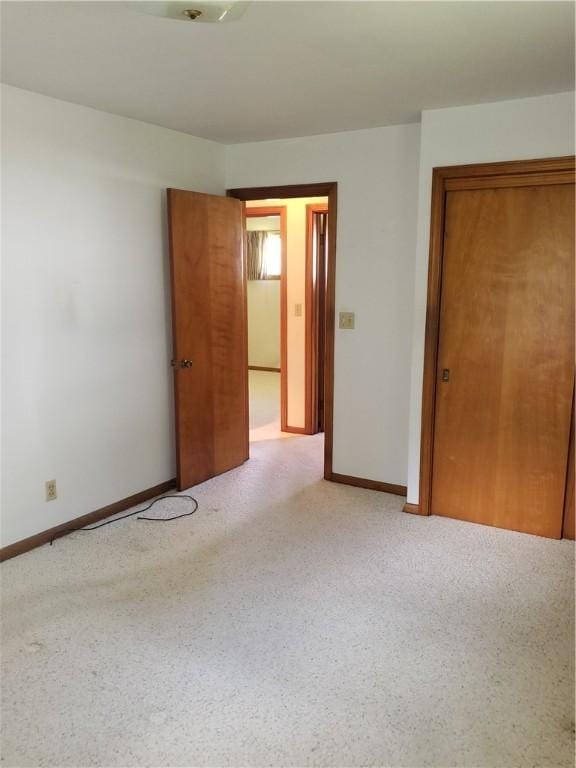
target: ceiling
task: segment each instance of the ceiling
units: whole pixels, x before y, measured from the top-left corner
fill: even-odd
[[[19,87],[225,143],[301,136],[418,121],[421,109],[486,102],[571,90],[574,86],[574,4],[565,2],[252,2],[240,20],[219,24],[197,24],[152,16],[139,11],[136,2],[2,2],[2,81]]]

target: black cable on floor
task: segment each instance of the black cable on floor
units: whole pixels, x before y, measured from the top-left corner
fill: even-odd
[[[149,505],[145,507],[126,514],[94,525],[81,528],[73,528],[61,531],[49,541],[51,546],[55,539],[73,532],[89,532],[133,516],[140,515],[135,519],[140,520],[158,522],[168,522],[192,515],[198,510],[199,506],[198,502],[194,497],[184,494],[171,494],[156,498]],[[156,503],[169,498],[191,501],[194,506],[190,511],[186,512],[166,518],[158,517],[145,517],[140,514],[152,508]]]

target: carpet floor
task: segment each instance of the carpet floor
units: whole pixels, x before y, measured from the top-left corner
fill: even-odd
[[[322,481],[322,436],[274,439],[272,427],[267,438],[253,441],[251,460],[242,467],[194,488],[201,507],[195,516],[165,525],[127,520],[93,533],[76,533],[3,564],[2,748],[5,766],[348,766],[513,768],[517,766],[567,767],[573,765],[573,545],[567,541],[553,541],[441,518],[419,518],[402,513],[402,498]],[[182,509],[169,500],[163,508],[166,514]]]

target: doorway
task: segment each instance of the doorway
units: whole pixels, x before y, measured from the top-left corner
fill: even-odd
[[[246,200],[263,207],[288,208],[296,198],[312,198],[307,202],[327,204],[329,214],[321,221],[312,223],[310,240],[303,227],[303,250],[307,254],[302,271],[312,285],[301,289],[301,299],[294,299],[291,291],[287,250],[281,248],[281,262],[286,263],[287,279],[283,282],[281,265],[281,306],[285,311],[280,324],[286,323],[286,342],[281,352],[280,377],[286,376],[285,416],[283,425],[288,433],[313,434],[324,427],[324,477],[332,480],[334,332],[337,184],[329,183],[283,187],[231,190],[226,197],[172,189],[168,190],[168,209],[170,250],[176,433],[177,487],[182,490],[240,465],[249,458],[248,325],[247,301],[248,285],[246,254]],[[301,370],[305,393],[315,381],[314,395],[299,402],[294,396],[293,382],[298,371],[290,352],[290,328],[292,319],[306,340],[311,327],[323,337],[304,345]],[[316,367],[311,370],[323,347],[323,372]],[[311,290],[313,311],[305,312]],[[280,218],[280,235],[282,231],[282,213],[276,213]],[[321,421],[317,414],[319,404],[322,409]],[[299,411],[305,415],[299,422]]]
[[[286,381],[282,373],[286,365],[286,334],[282,316],[285,309],[287,238],[287,206],[261,205],[247,203],[244,209],[246,229],[247,316],[248,342],[249,437],[251,442],[273,439],[286,427]]]
[[[573,404],[574,382],[574,158],[439,168],[434,170],[428,302],[423,400],[420,511],[554,538],[570,535],[570,505],[573,501]]]
[[[279,437],[289,434],[312,435],[324,430],[324,387],[325,321],[327,257],[328,198],[319,196],[275,201],[247,201],[245,205],[246,236],[249,392],[251,440],[269,439],[274,432]]]
[[[314,184],[228,190],[228,196],[243,201],[248,221],[263,211],[283,216],[282,265],[280,280],[280,347],[281,433],[309,435],[324,431],[324,478],[332,478],[332,430],[333,396],[335,265],[336,255],[336,221],[337,183]],[[251,371],[253,377],[259,373]]]

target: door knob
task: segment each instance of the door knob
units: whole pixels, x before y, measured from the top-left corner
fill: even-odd
[[[182,359],[184,360],[172,360],[170,365],[174,368],[188,368],[192,367],[192,361],[187,359]]]

